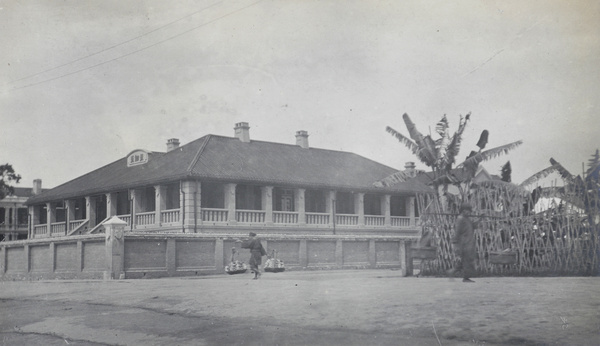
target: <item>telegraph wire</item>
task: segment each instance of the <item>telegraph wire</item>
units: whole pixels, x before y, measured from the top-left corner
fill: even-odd
[[[95,56],[104,52],[128,43],[148,35],[180,21],[195,15],[223,2],[224,1],[220,1],[209,6],[183,17],[164,25],[143,34],[125,41],[101,50],[86,56],[77,59],[49,69],[36,73],[15,80],[10,82],[11,84],[20,81],[52,71],[57,69],[91,57]]]
[[[228,13],[224,15],[202,24],[182,32],[178,34],[150,45],[131,52],[106,61],[84,68],[65,74],[52,78],[40,81],[40,82],[30,84],[15,88],[12,90],[18,90],[38,85],[59,79],[91,69],[114,61],[137,53],[153,47],[178,37],[188,33],[202,27],[213,23],[219,20],[242,11],[255,5],[263,1],[264,0],[260,0],[234,11]]]

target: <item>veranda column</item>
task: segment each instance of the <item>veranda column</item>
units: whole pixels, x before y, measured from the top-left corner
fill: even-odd
[[[326,195],[325,207],[326,211],[329,215],[329,226],[334,226],[335,224],[336,204],[335,198],[336,200],[336,191],[331,190],[333,191],[328,191]]]
[[[155,192],[155,223],[160,226],[162,226],[162,211],[166,209],[166,186],[162,186],[158,185],[154,186]]]
[[[358,225],[360,226],[364,226],[365,224],[364,203],[364,193],[355,193],[354,196],[354,213],[359,215],[358,216]]]
[[[201,212],[201,208],[200,183],[195,181],[181,181],[180,212],[182,216],[182,221],[184,232],[195,232],[202,219],[200,212]]]
[[[232,224],[237,223],[236,214],[236,184],[232,183],[228,183],[230,184],[225,184],[225,207],[228,212],[228,222]]]
[[[296,209],[298,213],[298,223],[302,225],[306,225],[306,220],[305,199],[305,189],[296,189],[295,194],[295,203]]]
[[[415,197],[408,197],[406,203],[406,207],[407,213],[410,218],[410,226],[413,227],[416,225],[415,220]]]
[[[389,227],[391,227],[391,196],[389,195],[383,195],[385,196],[381,196],[381,205],[383,209],[384,219],[384,226]]]
[[[52,236],[51,224],[56,221],[56,209],[54,208],[53,207],[52,203],[46,203],[47,213],[47,228],[48,236]]]
[[[38,224],[39,224],[39,215],[40,217],[39,208],[36,206],[29,206],[29,214],[30,220],[28,229],[29,235],[28,234],[28,239],[33,239],[35,235],[34,234],[34,226]]]
[[[115,193],[106,193],[106,201],[107,211],[106,213],[107,217],[111,217],[117,215],[117,194]]]
[[[140,194],[136,189],[132,189],[131,191],[130,189],[130,198],[132,206],[131,211],[131,219],[130,223],[131,225],[131,229],[136,229],[137,223],[137,213],[142,211],[141,210],[141,198]]]
[[[96,226],[96,198],[95,198],[91,196],[87,196],[85,197],[86,205],[86,215],[89,221],[89,228],[90,230]]]
[[[75,221],[75,201],[73,200],[66,200],[65,203],[66,207],[65,216],[66,227],[65,227],[67,235],[68,234],[70,230],[71,232],[70,224],[74,219]]]
[[[272,195],[273,191],[273,186],[262,186],[261,189],[262,196],[261,197],[262,204],[262,208],[265,212],[265,223],[269,225],[273,225],[273,199]]]

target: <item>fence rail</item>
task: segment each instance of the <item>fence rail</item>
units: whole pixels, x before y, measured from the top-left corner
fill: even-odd
[[[141,226],[147,225],[151,225],[155,224],[156,213],[153,211],[150,212],[138,213],[134,216],[136,216],[136,225]]]
[[[167,210],[161,211],[161,222],[164,223],[175,223],[179,222],[180,218],[180,216],[179,209],[170,209],[172,210]]]
[[[201,214],[202,212],[202,219],[203,221],[212,222],[227,222],[228,216],[228,210],[224,209],[208,208],[203,208]]]
[[[244,223],[264,223],[265,221],[265,211],[255,210],[237,210],[236,213],[236,218],[237,222]]]
[[[273,222],[275,223],[290,224],[297,224],[298,222],[298,213],[296,212],[291,212],[273,211]]]
[[[406,217],[392,216],[391,219],[391,226],[394,227],[409,227],[410,225],[410,217]]]
[[[365,225],[368,226],[384,226],[385,224],[385,216],[380,216],[366,215],[365,218]]]
[[[128,226],[131,226],[131,216],[130,214],[127,214],[123,215],[117,215],[118,218],[127,223]]]
[[[73,220],[69,222],[69,230],[74,230],[80,226],[85,222],[88,220],[84,219],[81,219],[79,220]]]
[[[321,213],[307,212],[306,214],[306,218],[307,224],[312,225],[328,225],[329,223],[330,218],[329,213]]]
[[[358,225],[358,215],[346,214],[337,214],[336,217],[336,223],[337,225],[352,226]]]
[[[54,223],[51,223],[51,234],[52,236],[59,235],[65,235],[66,233],[66,222],[58,222]]]
[[[34,237],[39,237],[48,236],[48,229],[46,224],[37,224],[39,225],[34,225],[33,228]]]

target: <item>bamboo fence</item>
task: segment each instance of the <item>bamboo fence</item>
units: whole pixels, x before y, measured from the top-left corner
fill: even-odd
[[[503,275],[515,276],[520,275],[598,275],[599,263],[599,241],[598,208],[599,202],[598,193],[586,197],[593,199],[592,207],[586,211],[556,203],[543,212],[531,213],[530,194],[508,185],[489,187],[478,186],[469,192],[469,203],[474,207],[473,214],[483,215],[475,231],[478,257],[475,268],[480,276]],[[421,275],[446,275],[447,270],[453,268],[459,259],[455,255],[452,242],[458,209],[457,203],[446,203],[446,208],[442,208],[439,199],[432,195],[418,195],[417,200],[423,227],[423,235],[420,246],[432,246],[437,248],[435,259],[421,261]]]

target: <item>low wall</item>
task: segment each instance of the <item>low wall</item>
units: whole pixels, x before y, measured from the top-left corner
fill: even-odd
[[[88,235],[59,238],[3,242],[0,246],[0,280],[29,280],[52,279],[101,279],[106,268],[106,244],[104,235]]]
[[[0,243],[0,280],[76,279],[147,278],[185,276],[224,273],[224,267],[230,262],[233,246],[239,250],[236,258],[247,263],[249,256],[248,250],[239,248],[244,237],[226,235],[138,233],[125,232],[122,236],[112,238],[107,234],[51,238]],[[402,270],[404,275],[412,274],[412,264],[408,259],[412,238],[406,237],[379,236],[359,237],[344,235],[311,236],[271,235],[260,238],[269,253],[274,248],[277,252],[277,257],[285,262],[286,270],[334,269],[355,268],[397,268]]]

